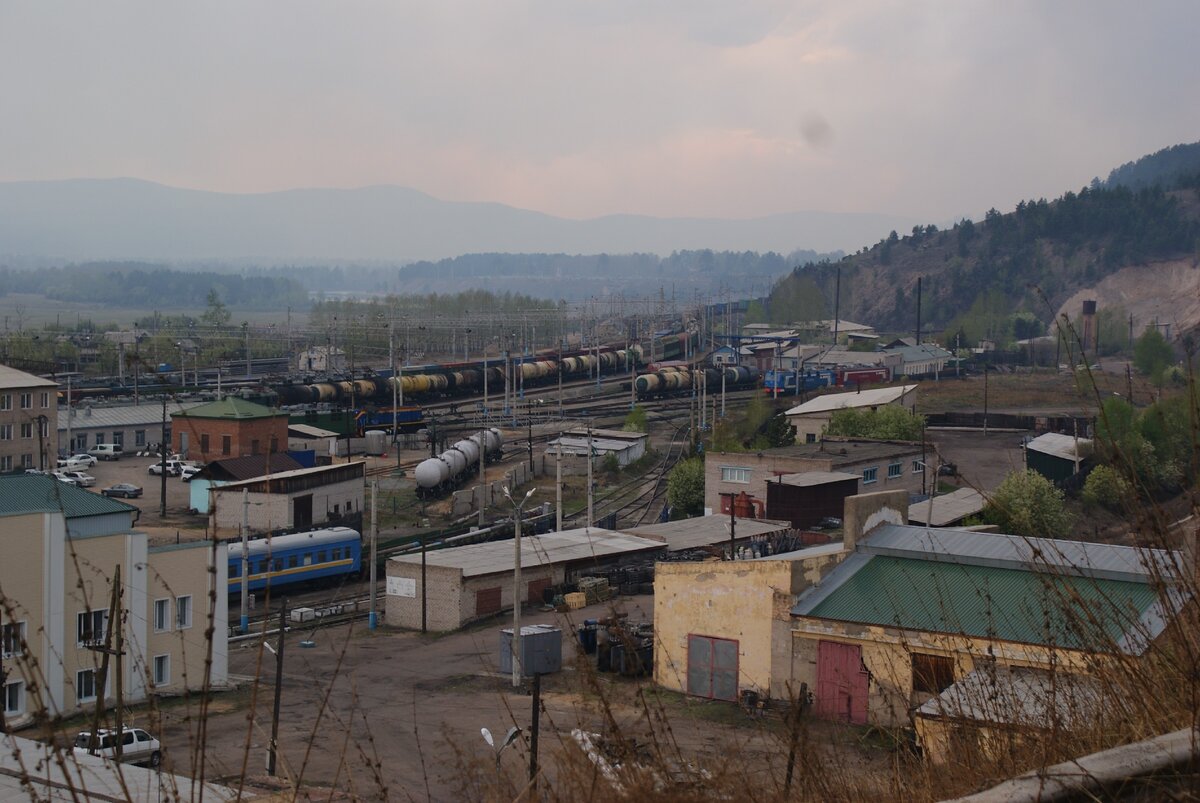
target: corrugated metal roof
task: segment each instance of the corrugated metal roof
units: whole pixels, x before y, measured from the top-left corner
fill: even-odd
[[[1007,568],[1044,569],[1109,579],[1145,582],[1153,579],[1174,577],[1181,567],[1177,565],[1178,554],[1164,550],[1052,539],[1029,538],[1007,534],[979,532],[955,528],[930,528],[908,525],[885,524],[875,529],[858,544],[860,552]]]
[[[1027,449],[1071,461],[1077,459],[1077,450],[1079,459],[1083,459],[1092,455],[1092,440],[1085,438],[1076,438],[1072,436],[1055,433],[1046,433],[1033,439],[1026,444]],[[1078,445],[1078,451],[1076,447],[1076,441]]]
[[[1026,570],[877,555],[869,555],[825,597],[814,604],[803,596],[793,612],[797,615],[920,631],[945,633],[1078,649],[1117,649],[1129,630],[1135,629],[1143,614],[1160,600],[1154,587],[1148,583],[1043,573]],[[832,581],[844,564],[825,580]]]
[[[930,500],[920,501],[909,506],[908,520],[939,527],[958,522],[967,517],[981,512],[987,502],[981,492],[973,488],[967,487],[958,489],[948,494],[934,497]],[[932,502],[932,514],[929,510]]]
[[[221,400],[199,405],[185,411],[174,413],[172,415],[200,418],[245,419],[251,419],[284,416],[288,414],[235,396],[230,396]]]
[[[861,479],[861,475],[842,472],[834,472],[812,471],[779,475],[770,481],[798,487],[810,487],[850,480],[857,481]]]
[[[235,482],[257,478],[269,474],[273,476],[303,468],[303,465],[287,453],[277,452],[216,460],[209,463],[198,476],[202,479],[210,479]]]
[[[916,712],[918,716],[935,718],[946,717],[961,720],[1040,728],[1053,718],[1060,727],[1075,728],[1094,723],[1096,716],[1101,713],[1102,691],[1098,680],[1084,675],[1002,665],[974,670],[922,705]]]
[[[52,477],[41,475],[9,475],[0,477],[0,516],[6,516],[45,512],[61,512],[69,519],[134,511],[139,509],[134,506],[57,480]]]
[[[670,551],[681,551],[716,544],[727,544],[729,540],[729,517],[725,515],[710,515],[656,524],[622,529],[621,532],[645,538],[666,542]],[[735,535],[737,540],[782,532],[791,528],[790,522],[762,519],[736,518]]]
[[[558,564],[607,556],[664,549],[664,543],[597,528],[569,530],[522,538],[521,568]],[[428,565],[457,568],[461,569],[464,577],[468,577],[498,573],[511,573],[515,567],[514,542],[510,539],[426,552],[425,558]],[[392,557],[392,561],[419,565],[423,559],[420,554]]]
[[[98,427],[103,428],[162,425],[162,407],[161,402],[148,401],[144,404],[107,407],[92,407],[82,406],[76,407],[70,421],[71,428],[77,430]],[[201,402],[180,402],[170,401],[168,405],[168,414],[194,408],[205,403]],[[57,427],[60,432],[66,432],[68,419],[68,408],[60,408],[57,415]]]
[[[268,475],[264,473],[256,476],[241,480],[233,481],[219,487],[212,488],[212,490],[222,492],[239,489],[245,486],[252,485],[264,479],[268,476],[274,481],[282,481],[302,476],[317,475],[324,473],[330,473],[338,469],[343,469],[349,466],[364,466],[366,461],[354,461],[349,463],[335,463],[330,465],[310,467],[302,467],[290,470],[283,470],[273,471]],[[297,462],[289,457],[290,462]],[[279,454],[273,457],[278,458]]]
[[[875,406],[897,402],[909,393],[917,389],[917,384],[879,388],[857,392],[825,394],[786,411],[786,415],[793,416],[828,412],[841,409]]]
[[[337,432],[305,424],[289,423],[288,427],[289,433],[294,433],[300,436],[310,438],[324,438],[339,437]]]

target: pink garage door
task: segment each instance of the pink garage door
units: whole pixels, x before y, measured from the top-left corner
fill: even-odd
[[[863,666],[860,646],[821,641],[818,650],[818,671],[815,710],[818,716],[830,719],[840,719],[855,724],[867,724],[868,675]]]
[[[689,694],[712,699],[732,701],[737,701],[738,659],[738,641],[703,636],[689,635],[688,648],[687,684]]]

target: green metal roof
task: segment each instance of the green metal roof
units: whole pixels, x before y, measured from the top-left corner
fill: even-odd
[[[200,405],[184,411],[171,413],[172,417],[236,419],[252,419],[273,417],[286,414],[259,404],[235,396],[231,396],[224,399]]]
[[[138,509],[134,506],[57,480],[46,475],[9,475],[0,477],[0,516],[7,516],[45,512],[61,512],[69,519],[134,511]]]
[[[1159,597],[1152,584],[1056,574],[1016,569],[875,555],[827,597],[806,612],[806,616],[921,631],[947,633],[1069,648],[1105,649],[1109,645],[1115,646]]]

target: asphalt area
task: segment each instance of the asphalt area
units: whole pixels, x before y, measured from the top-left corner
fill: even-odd
[[[956,463],[958,476],[943,476],[939,478],[941,482],[962,487],[970,487],[986,492],[993,491],[1010,472],[1024,470],[1024,452],[1021,446],[1022,437],[1033,433],[1008,430],[998,431],[992,430],[985,436],[981,430],[949,429],[928,429],[925,437],[934,444],[942,462]]]

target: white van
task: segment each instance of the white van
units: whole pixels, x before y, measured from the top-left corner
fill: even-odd
[[[100,460],[118,460],[122,457],[123,451],[121,445],[111,444],[98,444],[88,450],[88,454]]]

